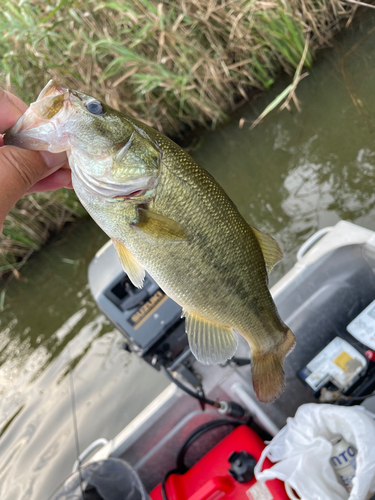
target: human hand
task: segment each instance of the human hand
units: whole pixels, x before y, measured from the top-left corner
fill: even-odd
[[[14,146],[4,146],[2,136],[6,130],[10,128],[26,110],[28,106],[15,96],[5,91],[0,88],[0,235],[6,215],[13,206],[24,194],[58,189],[62,187],[71,188],[71,174],[67,160],[66,153],[57,153],[41,152],[22,149]]]

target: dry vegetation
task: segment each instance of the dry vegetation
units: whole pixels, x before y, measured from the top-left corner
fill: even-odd
[[[2,84],[16,92],[26,101],[32,101],[46,82],[52,77],[65,85],[99,97],[114,107],[122,110],[171,135],[180,135],[185,126],[193,127],[197,124],[213,126],[226,118],[233,109],[247,99],[251,89],[268,89],[281,69],[293,74],[300,62],[306,46],[304,65],[310,67],[317,48],[327,45],[343,19],[349,20],[357,6],[342,0],[268,0],[120,0],[110,1],[90,0],[61,0],[46,2],[39,0],[2,0],[0,7],[0,77]],[[16,258],[23,258],[30,248],[38,248],[51,227],[59,227],[74,203],[70,196],[40,195],[20,202],[9,217],[1,244],[0,271],[14,265]],[[75,203],[73,213],[78,210]]]
[[[18,202],[6,219],[1,239],[0,254],[0,276],[11,271],[18,277],[18,271],[33,251],[39,250],[48,238],[50,233],[59,231],[66,222],[71,220],[76,216],[81,216],[86,213],[75,196],[67,188],[58,192],[42,193],[26,196]]]
[[[341,0],[257,0],[173,0],[160,2],[147,0],[92,1],[74,0],[54,2],[3,0],[0,12],[2,67],[1,78],[19,92],[25,100],[33,100],[48,79],[53,78],[66,85],[100,97],[109,104],[143,120],[169,134],[178,134],[183,124],[214,124],[224,119],[240,98],[246,99],[250,88],[268,89],[281,68],[292,73],[301,59],[306,39],[310,41],[305,64],[310,67],[315,49],[327,44],[342,18],[348,18],[356,7]]]

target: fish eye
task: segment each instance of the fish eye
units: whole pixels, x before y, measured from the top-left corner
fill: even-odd
[[[97,100],[92,100],[85,104],[86,109],[91,113],[95,115],[100,115],[104,114],[104,110],[102,104]]]

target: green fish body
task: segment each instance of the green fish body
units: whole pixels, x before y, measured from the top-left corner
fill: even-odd
[[[5,136],[5,142],[35,149],[67,150],[72,171],[73,185],[82,203],[94,219],[112,239],[125,271],[136,286],[142,286],[145,269],[168,295],[183,307],[190,347],[197,359],[204,364],[223,363],[234,355],[238,342],[236,331],[240,333],[250,345],[252,356],[252,370],[254,389],[260,401],[270,402],[280,395],[285,386],[283,364],[285,357],[295,345],[294,335],[281,320],[268,288],[268,273],[283,256],[274,239],[247,224],[233,203],[214,179],[176,144],[159,132],[100,103],[101,108],[95,107],[96,100],[83,94],[58,87],[52,81],[29,109],[43,121],[38,130],[36,117],[26,117],[27,128],[23,131],[22,118]],[[60,137],[53,138],[50,129],[43,134],[40,128],[46,120],[46,114],[60,132]],[[102,110],[102,114],[91,113],[89,109]]]

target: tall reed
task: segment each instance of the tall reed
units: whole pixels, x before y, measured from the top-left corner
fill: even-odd
[[[32,100],[49,78],[54,78],[66,85],[100,97],[109,104],[143,120],[169,134],[179,134],[185,123],[191,127],[198,123],[214,125],[225,118],[241,99],[246,99],[251,88],[266,89],[270,87],[280,69],[291,72],[296,68],[302,56],[306,38],[309,35],[309,45],[305,65],[310,67],[315,50],[322,45],[326,45],[342,19],[352,15],[356,7],[341,0],[163,0],[53,0],[49,2],[38,0],[21,1],[3,0],[0,6],[0,52],[2,56],[0,64],[0,77],[19,92],[26,101]]]
[[[0,277],[10,271],[18,277],[18,271],[33,251],[38,250],[47,240],[51,232],[58,232],[65,223],[85,214],[84,210],[71,190],[63,189],[57,192],[28,195],[21,199],[8,215],[4,224],[3,234],[0,241]]]

